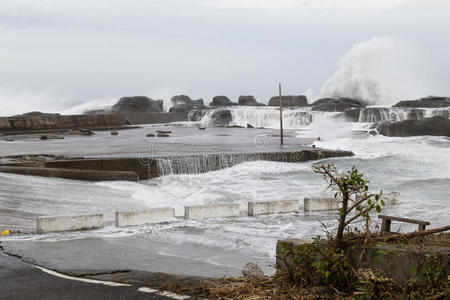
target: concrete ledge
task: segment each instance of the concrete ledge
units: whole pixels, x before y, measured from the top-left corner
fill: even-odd
[[[0,166],[0,172],[18,174],[23,175],[27,175],[47,177],[53,177],[69,179],[91,181],[113,181],[117,180],[132,181],[138,181],[139,179],[137,172],[127,171],[106,171],[90,170],[68,169],[51,168],[33,167]]]
[[[222,204],[220,205],[209,205],[189,206],[185,207],[185,219],[198,219],[213,218],[236,217],[240,216],[240,204]]]
[[[40,233],[52,232],[67,231],[83,230],[99,228],[103,227],[103,214],[89,214],[87,215],[63,216],[41,217],[37,217],[37,232]]]
[[[122,212],[116,211],[115,216],[115,224],[117,227],[121,227],[139,225],[149,223],[155,223],[164,222],[172,220],[175,216],[175,212],[174,208],[165,207],[163,208],[155,208],[147,210],[135,211],[130,211]]]
[[[285,200],[281,201],[276,201],[254,202],[248,202],[248,215],[253,216],[265,214],[273,214],[280,213],[299,212],[299,200]]]

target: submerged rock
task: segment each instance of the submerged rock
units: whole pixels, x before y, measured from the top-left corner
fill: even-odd
[[[342,114],[344,118],[347,122],[358,122],[359,120],[361,109],[362,108],[351,108],[344,110],[343,114]]]
[[[282,106],[285,107],[290,106],[299,107],[306,106],[308,105],[306,96],[302,95],[295,96],[293,95],[284,95],[286,96],[282,96]],[[275,97],[271,97],[269,101],[268,106],[278,106],[280,105],[279,100],[279,96],[273,96]]]
[[[448,97],[444,97],[428,96],[430,97],[426,97],[415,100],[407,100],[401,101],[392,106],[393,107],[405,107],[426,108],[433,108],[446,107],[450,107],[450,98]]]
[[[245,266],[242,270],[242,273],[245,278],[262,278],[265,276],[263,271],[261,269],[257,264],[249,262]]]
[[[406,120],[395,122],[385,122],[380,125],[377,125],[376,128],[379,133],[386,136],[395,136],[399,137],[416,136],[424,135],[441,136],[446,136],[450,137],[450,120],[445,118],[441,116],[436,116],[431,118],[425,118],[421,120]]]
[[[212,102],[208,105],[211,106],[235,106],[238,104],[233,102],[227,97],[225,96],[215,96],[214,98],[213,96]]]
[[[264,106],[266,105],[258,102],[257,101],[254,96],[248,95],[249,96],[241,95],[238,99],[238,104],[242,106]]]
[[[336,99],[332,98],[325,98],[315,101],[312,105],[312,110],[315,111],[338,112],[342,112],[348,109],[353,108],[360,108],[365,106],[365,104],[361,101],[349,98],[340,98]]]

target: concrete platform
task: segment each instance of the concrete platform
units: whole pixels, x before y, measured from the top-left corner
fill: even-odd
[[[217,205],[209,205],[187,206],[185,208],[185,219],[194,220],[198,219],[215,218],[240,217],[240,204],[219,204]]]

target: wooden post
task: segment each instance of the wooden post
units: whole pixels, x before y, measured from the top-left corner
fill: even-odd
[[[282,98],[281,87],[281,83],[279,83],[279,95],[280,113],[280,142],[282,146],[284,144],[283,127],[282,109]]]

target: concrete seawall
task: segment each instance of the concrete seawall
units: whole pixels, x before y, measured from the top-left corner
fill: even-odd
[[[238,217],[240,216],[240,204],[220,204],[218,205],[210,205],[188,206],[185,207],[185,219],[189,219],[193,220],[198,219],[215,218]]]
[[[299,200],[284,200],[282,201],[277,201],[255,202],[248,202],[248,215],[253,216],[267,214],[286,213],[295,212],[299,212]]]
[[[282,162],[301,162],[325,158],[349,156],[354,154],[350,151],[329,150],[321,149],[310,149],[306,150],[279,152],[241,153],[207,154],[200,154],[196,156],[149,158],[96,158],[61,160],[47,161],[44,165],[30,166],[28,168],[20,167],[20,164],[5,166],[0,165],[0,172],[14,173],[18,174],[40,176],[96,181],[101,180],[129,180],[131,181],[151,179],[162,175],[167,175],[163,169],[169,165],[170,172],[177,174],[181,173],[186,174],[190,174],[190,170],[194,173],[200,173],[224,169],[243,162],[249,161],[264,160]]]
[[[157,223],[169,221],[175,218],[175,212],[174,208],[166,207],[164,208],[155,208],[147,210],[135,211],[128,211],[122,212],[116,211],[115,216],[115,225],[118,227],[132,226],[150,223]]]
[[[134,172],[130,171],[106,171],[90,170],[68,169],[51,168],[33,167],[2,166],[0,166],[0,172],[7,173],[36,176],[51,177],[70,179],[78,180],[91,181],[115,181],[119,180],[130,181],[138,181],[139,179],[138,175]]]
[[[36,231],[39,233],[67,231],[83,230],[99,228],[103,227],[103,214],[90,214],[88,215],[64,216],[38,217],[37,220],[37,227]]]
[[[9,117],[0,117],[0,132],[8,134],[19,134],[33,132],[39,132],[53,130],[63,130],[83,128],[95,129],[96,128],[105,128],[118,126],[150,124],[176,122],[183,121],[187,121],[187,113],[140,113],[138,114],[116,114],[94,115],[42,115],[22,117],[21,116]]]

